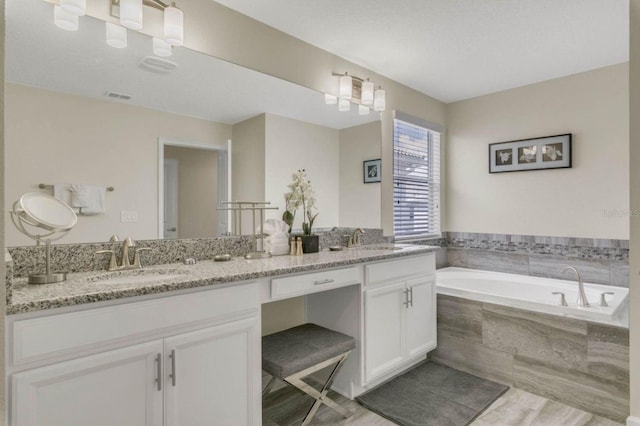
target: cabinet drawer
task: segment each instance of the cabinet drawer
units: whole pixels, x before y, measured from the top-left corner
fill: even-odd
[[[211,322],[222,321],[235,314],[259,309],[259,292],[256,284],[245,284],[235,286],[166,297],[150,300],[96,308],[73,312],[14,321],[9,328],[13,342],[11,355],[13,367],[54,357],[59,358],[84,350],[90,351],[149,334],[173,331],[203,322]]]
[[[365,266],[366,276],[366,285],[374,285],[409,277],[431,275],[435,273],[435,253],[427,253],[429,254],[372,264]]]
[[[361,281],[358,267],[354,267],[340,269],[299,275],[289,277],[272,279],[271,284],[271,298],[274,299],[312,293],[326,289],[328,287],[338,287],[360,283]]]

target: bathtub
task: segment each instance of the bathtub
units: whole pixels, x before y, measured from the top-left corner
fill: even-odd
[[[574,280],[561,280],[453,267],[436,270],[437,293],[452,296],[505,306],[615,326],[628,328],[628,288],[584,283],[585,292],[591,307],[577,307],[578,283]],[[611,292],[615,294],[606,296],[608,307],[600,307],[600,297],[603,292]],[[551,292],[564,292],[569,307],[560,305],[560,296]]]

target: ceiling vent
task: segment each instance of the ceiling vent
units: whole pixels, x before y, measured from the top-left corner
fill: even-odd
[[[128,100],[132,99],[132,96],[130,95],[114,92],[110,92],[108,91],[103,94],[106,97],[113,99],[124,100]]]
[[[178,66],[177,64],[169,60],[156,57],[152,56],[146,56],[141,59],[139,63],[139,68],[152,72],[164,74],[172,72],[176,70]]]

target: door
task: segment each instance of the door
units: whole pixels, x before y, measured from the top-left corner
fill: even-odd
[[[403,282],[365,291],[365,371],[366,381],[370,381],[393,368],[403,361],[404,351],[404,320],[405,284]]]
[[[178,160],[173,158],[164,158],[164,232],[163,237],[166,239],[178,239]]]
[[[435,279],[432,275],[428,277],[412,280],[407,282],[410,304],[406,311],[406,342],[407,358],[422,355],[436,347],[436,330],[437,324],[436,309]]]
[[[260,354],[257,317],[233,322],[196,331],[165,339],[165,374],[166,388],[165,411],[166,426],[208,426],[215,425],[236,426],[256,425],[260,423],[261,413]]]
[[[156,341],[68,361],[15,374],[12,379],[14,399],[11,422],[12,426],[161,426],[163,393],[158,386],[159,372],[162,368],[161,361],[162,341]]]

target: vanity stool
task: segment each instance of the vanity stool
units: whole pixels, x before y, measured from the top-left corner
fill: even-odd
[[[314,324],[308,323],[266,336],[262,337],[262,367],[264,371],[272,376],[269,382],[263,391],[263,397],[268,395],[276,380],[280,379],[316,399],[301,424],[306,425],[311,421],[321,404],[325,404],[346,418],[350,417],[351,413],[346,409],[327,397],[328,392],[337,374],[350,353],[356,346],[354,338],[346,335]],[[333,370],[319,392],[301,379],[334,364]]]

